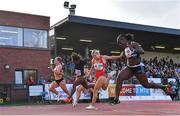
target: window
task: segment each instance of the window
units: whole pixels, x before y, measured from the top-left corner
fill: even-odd
[[[28,79],[31,78],[33,79],[36,84],[37,76],[37,70],[16,70],[15,73],[15,84],[27,84]]]
[[[48,35],[47,30],[40,30],[34,29],[22,28],[7,26],[0,26],[0,45],[9,46],[15,46],[26,47],[43,48],[48,48]]]
[[[23,75],[22,71],[15,71],[15,84],[23,84]]]
[[[4,45],[15,46],[23,46],[22,41],[23,41],[22,32],[23,34],[22,28],[12,27],[4,26],[0,26],[0,45]]]
[[[28,29],[24,29],[24,46],[26,47],[30,47],[43,48],[47,48],[47,31],[43,30]]]
[[[33,79],[31,80],[34,80],[36,84],[37,76],[36,78],[37,73],[36,75],[36,70],[24,70],[24,83],[28,84],[27,83],[27,80],[31,78]]]

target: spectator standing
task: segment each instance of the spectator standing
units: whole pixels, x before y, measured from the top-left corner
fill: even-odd
[[[45,84],[46,82],[43,76],[41,74],[38,80],[37,84]]]
[[[26,82],[27,85],[35,85],[36,83],[31,75],[28,80]]]

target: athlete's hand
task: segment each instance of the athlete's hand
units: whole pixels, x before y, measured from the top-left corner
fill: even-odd
[[[53,71],[53,66],[52,66],[47,67]]]

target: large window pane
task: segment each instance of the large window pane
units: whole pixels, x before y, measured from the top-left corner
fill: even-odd
[[[23,36],[22,32],[22,28],[13,27],[5,26],[0,26],[0,45],[4,45],[15,46],[23,46],[22,42],[23,44],[22,34]]]
[[[43,48],[47,48],[47,31],[43,30],[28,29],[24,29],[24,46],[27,47],[34,47]]]

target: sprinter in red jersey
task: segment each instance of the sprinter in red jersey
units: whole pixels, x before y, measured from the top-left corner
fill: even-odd
[[[93,69],[95,70],[96,80],[95,87],[94,85],[93,95],[92,104],[91,104],[87,107],[86,108],[86,109],[91,110],[95,109],[94,105],[96,101],[98,93],[98,91],[102,88],[104,90],[106,90],[107,89],[110,78],[110,77],[109,75],[106,79],[106,60],[115,59],[117,59],[121,57],[119,56],[112,56],[100,55],[100,54],[99,50],[93,50],[91,54],[93,58],[92,61],[92,65],[90,71],[88,75],[90,75],[92,73]]]

